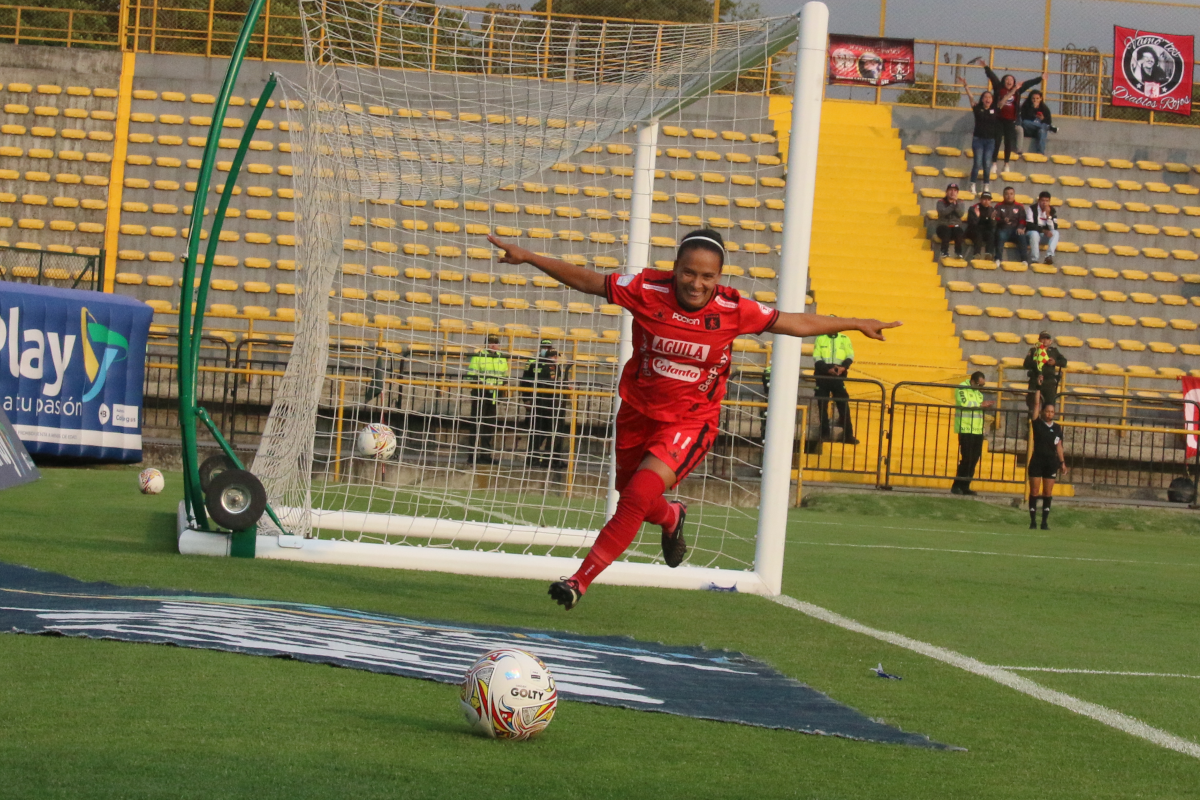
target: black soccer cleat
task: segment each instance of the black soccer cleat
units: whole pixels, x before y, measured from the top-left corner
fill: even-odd
[[[574,608],[584,594],[575,578],[564,578],[558,582],[552,583],[549,588],[548,593],[558,604],[563,606],[566,611]]]
[[[670,532],[664,531],[661,540],[663,556],[668,567],[673,568],[678,567],[683,561],[687,552],[687,545],[682,533],[687,511],[686,505],[678,501],[674,501],[669,504],[678,507],[678,519],[676,525]]]
[[[1046,522],[1042,522],[1042,523],[1040,527],[1041,530],[1049,530],[1049,526]]]
[[[1036,530],[1037,526],[1036,522],[1032,521],[1031,522],[1029,528],[1031,530]]]

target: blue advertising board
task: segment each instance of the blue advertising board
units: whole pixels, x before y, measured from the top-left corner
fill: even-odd
[[[140,301],[117,295],[4,282],[0,282],[0,406],[30,453],[37,455],[73,456],[116,461],[141,460],[141,426],[145,353],[152,310]]]

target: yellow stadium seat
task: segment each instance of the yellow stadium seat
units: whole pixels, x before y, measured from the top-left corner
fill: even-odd
[[[1133,327],[1137,322],[1131,317],[1126,315],[1110,315],[1109,322],[1111,325],[1123,327]]]
[[[1051,321],[1064,323],[1073,322],[1075,318],[1074,315],[1069,312],[1055,310],[1047,312],[1047,316]]]

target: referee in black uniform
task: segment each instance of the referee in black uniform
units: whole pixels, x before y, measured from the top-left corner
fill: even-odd
[[[1043,499],[1041,530],[1048,530],[1048,518],[1051,508],[1053,486],[1058,476],[1067,472],[1063,451],[1063,428],[1054,421],[1056,408],[1052,402],[1042,406],[1040,417],[1032,423],[1033,449],[1028,468],[1030,487],[1029,512],[1030,516],[1030,529],[1036,529],[1037,503],[1039,496]]]

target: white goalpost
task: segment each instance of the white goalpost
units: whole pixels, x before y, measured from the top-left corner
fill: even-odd
[[[631,356],[631,317],[613,306],[594,307],[536,270],[499,264],[486,233],[601,271],[668,269],[678,237],[692,228],[715,226],[730,242],[726,276],[742,293],[794,313],[804,310],[829,12],[821,2],[808,2],[796,16],[700,26],[533,19],[512,13],[458,10],[390,0],[300,0],[308,62],[305,86],[282,80],[293,138],[298,256],[294,344],[253,465],[286,532],[262,518],[254,557],[548,580],[571,574],[616,505],[612,439],[619,369]],[[780,593],[800,372],[800,340],[767,337],[738,344],[717,446],[677,492],[688,504],[689,560],[674,570],[662,563],[656,539],[644,532],[597,583]],[[772,81],[761,66],[793,41],[797,51],[786,175],[775,148],[765,95],[733,92],[741,81]],[[199,530],[180,508],[180,553],[229,556],[230,536]],[[367,422],[387,425],[397,435],[396,453],[383,461],[355,450],[355,435]],[[772,367],[766,409],[752,388],[767,357]]]

